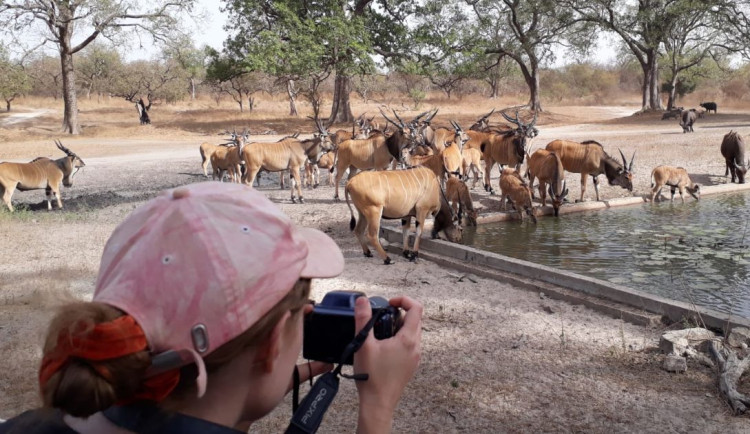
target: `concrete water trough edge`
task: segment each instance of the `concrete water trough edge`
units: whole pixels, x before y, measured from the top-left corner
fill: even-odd
[[[442,265],[472,272],[492,278],[498,277],[492,270],[500,272],[503,278],[527,289],[537,290],[545,286],[550,297],[583,304],[602,313],[643,325],[653,325],[653,318],[635,313],[631,309],[617,308],[617,304],[662,316],[673,322],[679,322],[686,318],[700,317],[707,327],[728,331],[737,326],[750,327],[750,319],[720,312],[687,303],[649,294],[621,285],[486,251],[463,245],[423,237],[420,243],[420,256]],[[564,214],[629,205],[647,202],[643,197],[626,197],[597,202],[585,202],[566,205],[561,208],[560,215]],[[400,230],[384,225],[381,229],[380,237],[386,240],[391,251],[400,253],[403,236]],[[724,184],[704,187],[700,196],[750,190],[750,184]],[[479,215],[478,224],[512,220],[516,217],[506,212]],[[568,292],[560,293],[553,290],[555,286],[564,288],[610,302],[601,304],[584,297],[580,299]],[[527,283],[529,278],[552,286]],[[424,228],[426,233],[431,227],[432,221],[427,221]],[[544,207],[543,214],[551,214],[551,207]],[[489,272],[482,273],[483,268]],[[412,234],[409,243],[413,242]]]

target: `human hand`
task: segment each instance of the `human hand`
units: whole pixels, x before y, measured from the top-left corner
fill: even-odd
[[[354,374],[366,373],[370,376],[367,381],[357,381],[357,387],[360,401],[359,432],[385,432],[390,431],[393,413],[407,383],[413,376],[419,363],[421,348],[421,324],[423,305],[407,296],[393,298],[389,301],[390,305],[402,308],[406,311],[402,328],[390,339],[376,340],[371,330],[361,349],[354,354]],[[372,310],[366,297],[361,297],[356,300],[355,309],[355,331],[361,330],[369,320],[372,314]]]

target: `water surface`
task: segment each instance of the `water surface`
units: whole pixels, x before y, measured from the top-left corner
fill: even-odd
[[[487,224],[464,229],[464,244],[516,258],[620,284],[652,294],[750,318],[750,230],[748,226],[750,206],[750,192],[706,196],[699,201],[687,199],[683,206],[678,198],[672,205],[668,202],[569,214],[558,217],[542,217],[536,226],[527,220],[523,224],[518,221]]]

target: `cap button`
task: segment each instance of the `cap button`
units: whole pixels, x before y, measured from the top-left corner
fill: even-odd
[[[173,199],[179,199],[187,197],[190,195],[190,191],[186,188],[177,188],[172,192]]]

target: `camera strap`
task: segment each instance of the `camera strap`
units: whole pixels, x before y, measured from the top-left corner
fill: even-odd
[[[333,371],[323,374],[314,384],[300,405],[297,404],[299,381],[299,374],[295,371],[294,381],[293,402],[294,413],[285,434],[312,434],[317,431],[328,408],[337,394],[339,386],[339,376],[357,381],[366,381],[369,377],[367,373],[349,375],[341,372],[343,362],[360,349],[374,325],[386,311],[386,309],[379,309],[363,328],[347,346],[341,356],[340,362]]]

